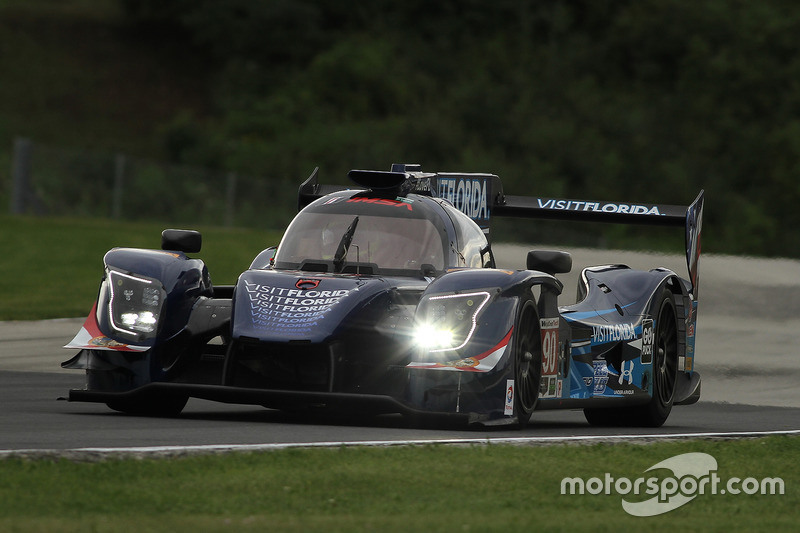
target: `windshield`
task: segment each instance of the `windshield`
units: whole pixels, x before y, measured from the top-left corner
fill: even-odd
[[[345,263],[368,263],[376,265],[381,271],[412,270],[417,274],[424,263],[431,265],[437,270],[443,270],[445,253],[444,240],[430,220],[423,218],[405,218],[359,215],[358,222],[354,225],[354,214],[301,212],[291,223],[279,246],[275,261],[275,267],[288,269],[299,268],[304,263],[312,262],[330,264],[329,272],[334,270],[334,259],[340,259]],[[342,248],[346,248],[342,259]]]

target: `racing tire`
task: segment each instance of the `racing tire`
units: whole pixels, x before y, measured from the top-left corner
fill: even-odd
[[[127,414],[133,415],[168,418],[178,416],[188,402],[188,397],[163,397],[165,398],[150,399],[143,401],[123,401],[109,402],[106,404],[110,409]]]
[[[136,358],[114,352],[100,353],[94,350],[92,354],[95,359],[94,368],[86,370],[88,390],[115,392],[129,391],[155,381],[164,381],[163,377],[170,368],[164,368],[152,350],[136,354]],[[169,417],[178,416],[188,401],[188,396],[159,395],[134,399],[128,399],[105,402],[110,409],[123,413],[142,416]]]
[[[517,416],[517,427],[521,429],[525,428],[538,402],[542,367],[542,360],[541,341],[538,316],[533,298],[522,300],[515,327],[516,332],[514,342],[514,380],[515,385],[514,398],[514,411]]]
[[[584,408],[585,419],[592,425],[605,426],[625,426],[660,427],[665,423],[672,409],[677,381],[678,355],[678,326],[676,308],[673,296],[669,289],[663,288],[655,308],[657,310],[654,337],[654,353],[652,366],[653,378],[653,394],[648,404],[621,408]]]

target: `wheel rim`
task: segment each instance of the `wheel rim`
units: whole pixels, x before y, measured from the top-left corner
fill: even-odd
[[[534,323],[535,317],[532,306],[528,305],[524,310],[518,324],[519,332],[516,357],[517,361],[516,382],[516,393],[520,409],[525,413],[530,413],[533,409],[538,398],[539,376],[537,369],[541,369],[541,362],[537,356],[539,352],[539,340]]]
[[[655,351],[656,355],[655,378],[656,393],[660,403],[665,406],[672,402],[677,376],[677,325],[672,307],[668,300],[663,303],[658,316]]]

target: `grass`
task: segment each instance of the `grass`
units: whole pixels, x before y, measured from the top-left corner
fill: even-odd
[[[160,248],[160,232],[168,226],[156,223],[131,223],[94,219],[61,219],[0,215],[0,320],[31,320],[86,316],[93,304],[103,272],[103,254],[113,247],[127,247]],[[199,227],[204,237],[203,251],[197,256],[204,259],[215,284],[233,284],[241,272],[247,268],[257,253],[269,246],[278,244],[281,233],[272,231]]]
[[[791,459],[800,453],[800,438],[772,437],[759,440],[675,442],[645,445],[605,444],[586,446],[426,446],[381,448],[295,449],[270,452],[186,457],[172,459],[106,460],[92,463],[14,458],[0,460],[0,526],[3,531],[167,531],[179,530],[216,531],[523,531],[594,531],[647,530],[712,531],[795,530],[800,465]],[[698,495],[695,500],[666,515],[647,518],[632,517],[621,510],[621,494],[561,495],[562,477],[603,478],[605,474],[633,479],[654,474],[644,472],[659,461],[687,452],[706,452],[718,461],[720,479],[782,477],[786,488],[785,495]]]

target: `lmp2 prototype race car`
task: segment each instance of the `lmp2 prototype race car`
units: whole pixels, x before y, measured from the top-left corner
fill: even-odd
[[[163,416],[177,416],[190,398],[289,410],[317,408],[364,414],[403,413],[413,420],[429,415],[450,415],[472,424],[525,426],[536,409],[582,408],[590,424],[661,426],[675,404],[693,404],[700,396],[700,377],[694,369],[703,191],[689,207],[505,196],[499,177],[489,174],[424,172],[418,165],[393,165],[391,171],[349,171],[354,188],[318,184],[317,170],[299,187],[299,211],[277,246],[262,251],[232,287],[213,285],[203,260],[186,256],[201,251],[201,234],[190,230],[164,230],[161,250],[114,248],[104,256],[105,271],[95,305],[78,334],[66,347],[81,350],[62,367],[86,370],[86,388],[69,392],[69,401],[101,402],[120,412]],[[564,251],[530,250],[525,271],[497,269],[488,237],[492,217],[507,216],[681,226],[685,229],[688,280],[663,267],[641,272],[620,264],[585,267],[580,274],[577,302],[558,304],[563,285],[555,275],[572,270],[571,256]]]

